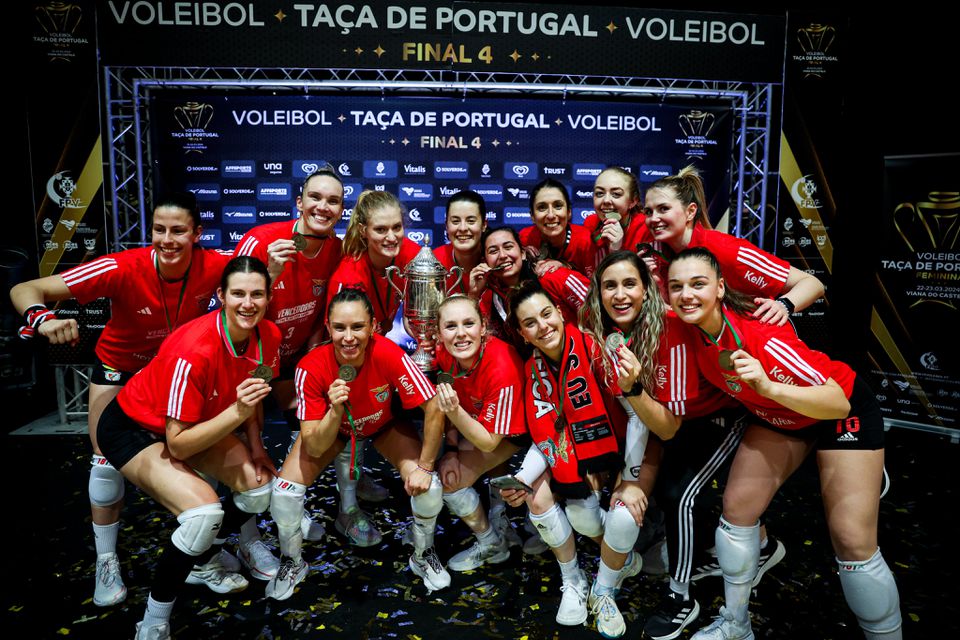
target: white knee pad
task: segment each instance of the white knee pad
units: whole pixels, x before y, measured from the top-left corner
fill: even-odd
[[[125,491],[124,477],[110,464],[104,456],[93,454],[91,461],[91,467],[88,485],[88,491],[90,503],[99,507],[107,507],[117,503],[124,497]]]
[[[869,634],[892,634],[901,628],[902,622],[899,604],[898,590],[893,575],[878,549],[868,561],[851,562],[837,559],[841,584],[848,605],[857,618],[861,628]]]
[[[566,499],[566,515],[572,528],[582,535],[593,538],[602,535],[604,528],[602,511],[599,505],[599,500],[596,495],[592,494],[586,499]]]
[[[467,487],[451,493],[443,493],[442,497],[444,503],[452,514],[462,518],[468,517],[475,512],[480,503],[479,494],[471,487]]]
[[[569,521],[559,505],[554,505],[543,514],[530,514],[530,518],[544,542],[552,548],[559,548],[569,539],[573,532]]]
[[[618,506],[607,512],[605,522],[603,539],[609,548],[619,553],[626,553],[632,550],[638,538],[639,528],[629,510],[623,506]]]
[[[301,521],[304,509],[306,485],[275,477],[270,502],[270,512],[277,526],[279,543],[281,555],[286,557],[299,558],[302,547],[302,538]]]
[[[715,536],[715,540],[718,559],[725,581],[734,584],[752,583],[757,571],[760,552],[759,527],[759,522],[751,527],[734,526],[721,517]]]
[[[189,556],[199,556],[209,550],[219,531],[224,515],[221,505],[218,502],[204,505],[183,511],[177,518],[180,525],[171,536],[172,543],[180,550]]]
[[[268,483],[260,487],[241,492],[233,492],[233,500],[235,504],[241,511],[251,514],[258,514],[267,510],[270,505],[271,500],[272,484]]]
[[[437,475],[433,473],[431,484],[429,490],[419,495],[411,497],[411,507],[414,514],[424,518],[431,518],[437,516],[443,508],[443,496],[442,485]]]

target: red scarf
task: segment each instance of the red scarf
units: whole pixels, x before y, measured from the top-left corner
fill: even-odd
[[[558,493],[567,497],[578,498],[587,497],[591,491],[583,479],[587,474],[609,470],[619,470],[623,465],[623,457],[618,447],[617,432],[623,432],[622,426],[614,428],[618,419],[623,422],[624,415],[613,410],[617,403],[608,404],[591,368],[591,361],[583,332],[568,323],[565,327],[565,346],[560,363],[559,382],[541,352],[535,351],[525,364],[525,377],[528,385],[525,400],[526,417],[531,437],[546,458],[551,468],[552,488]],[[562,414],[562,430],[557,429],[558,414]],[[562,384],[566,388],[561,398],[557,393]]]

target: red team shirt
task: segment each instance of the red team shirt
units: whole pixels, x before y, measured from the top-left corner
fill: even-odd
[[[432,384],[401,348],[385,337],[373,334],[367,345],[363,365],[358,368],[356,380],[350,382],[349,409],[360,437],[369,437],[375,434],[392,420],[391,401],[394,393],[398,394],[404,408],[408,409],[422,405],[436,394]],[[321,420],[329,409],[327,390],[338,377],[339,364],[335,360],[333,344],[326,344],[311,351],[299,362],[295,375],[295,386],[297,397],[297,417],[302,421]],[[348,436],[353,432],[345,411],[339,431]]]
[[[466,375],[456,377],[453,386],[457,393],[460,405],[490,433],[503,436],[516,436],[527,432],[524,418],[523,395],[523,364],[517,352],[505,342],[491,336],[486,338],[480,362]],[[437,348],[437,364],[439,369],[457,376],[464,373],[453,358],[440,343]]]
[[[557,258],[571,264],[589,277],[594,271],[596,259],[596,247],[593,242],[590,232],[584,226],[568,223],[568,240]],[[539,229],[535,225],[520,230],[519,235],[522,246],[530,246],[540,249],[543,238]]]
[[[299,251],[294,260],[285,264],[281,274],[272,285],[271,298],[266,318],[278,324],[282,335],[280,351],[284,365],[288,365],[313,333],[318,318],[323,319],[329,281],[340,263],[342,241],[335,236],[326,239],[315,257],[309,258]],[[257,226],[247,232],[236,247],[234,255],[255,257],[267,265],[269,260],[266,248],[277,239],[292,239],[296,222],[284,221]]]
[[[802,387],[823,385],[829,377],[839,384],[848,399],[851,395],[856,374],[844,363],[830,360],[825,354],[810,349],[798,338],[790,325],[780,326],[765,324],[725,309],[726,317],[732,327],[725,327],[716,346],[703,332],[691,325],[687,325],[690,346],[696,351],[697,366],[708,381],[740,402],[752,413],[774,426],[785,429],[798,429],[818,422],[820,420],[802,415],[756,393],[751,387],[739,380],[733,372],[722,370],[719,365],[719,352],[723,349],[735,350],[739,348],[734,333],[740,338],[742,349],[761,362],[764,370],[771,380]]]
[[[120,371],[135,372],[144,367],[156,354],[162,341],[171,331],[166,318],[175,328],[207,312],[212,297],[218,286],[223,269],[230,258],[215,251],[195,247],[185,287],[184,281],[166,282],[159,277],[155,264],[155,250],[150,246],[107,255],[60,273],[72,296],[82,305],[101,297],[111,298],[111,315],[96,345],[95,353],[104,365]]]
[[[370,300],[374,313],[374,321],[378,328],[386,327],[385,321],[393,322],[400,305],[401,301],[385,277],[377,275],[368,253],[365,252],[358,257],[345,256],[333,275],[327,291],[327,306],[335,294],[343,288],[353,287],[363,290]],[[398,255],[392,263],[402,271],[422,248],[405,236]],[[391,279],[403,290],[403,278],[395,275]]]
[[[630,223],[624,230],[624,236],[621,249],[636,252],[638,243],[653,243],[653,236],[645,222],[645,216],[639,212],[631,215]],[[583,226],[588,230],[591,239],[597,247],[597,264],[610,251],[606,241],[601,242],[595,239],[604,220],[600,215],[595,213],[584,220]]]
[[[137,373],[120,392],[118,401],[125,414],[146,429],[159,434],[164,434],[168,417],[192,425],[211,419],[237,401],[236,387],[245,379],[249,378],[261,355],[256,332],[251,336],[246,353],[234,356],[224,334],[220,310],[196,319],[176,330],[162,345],[155,359]],[[274,323],[264,320],[259,323],[259,343],[262,347],[262,363],[270,367],[276,376],[279,371],[279,354],[280,332]]]

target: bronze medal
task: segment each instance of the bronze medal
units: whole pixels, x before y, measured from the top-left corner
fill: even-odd
[[[295,233],[292,239],[294,243],[295,247],[298,252],[302,252],[307,249],[308,243],[307,238],[303,235],[299,233]]]
[[[453,385],[455,380],[454,376],[449,373],[441,371],[437,376],[437,384],[446,384]]]
[[[726,349],[719,352],[718,357],[719,365],[721,369],[729,371],[734,369],[732,358],[734,352],[730,350]]]
[[[565,432],[567,425],[567,420],[565,416],[559,415],[555,421],[555,432]]]
[[[504,262],[506,263],[501,263],[489,268],[487,272],[493,272],[505,269],[506,268],[508,263]]]
[[[356,368],[350,365],[341,365],[338,370],[338,378],[348,383],[352,381],[357,378],[357,373]]]
[[[616,211],[611,211],[604,214],[605,220],[613,220],[618,222],[621,221],[622,217],[620,213]]]
[[[250,372],[250,375],[255,378],[259,378],[269,383],[273,377],[273,372],[271,368],[263,364],[259,364],[254,370]]]
[[[608,351],[615,353],[619,347],[625,344],[623,334],[615,332],[608,335],[605,341],[605,346]]]

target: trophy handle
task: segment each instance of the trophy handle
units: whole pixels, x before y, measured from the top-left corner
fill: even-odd
[[[452,286],[446,291],[445,296],[449,296],[451,292],[462,283],[464,270],[458,265],[454,265],[450,270],[447,275],[456,273],[457,277]]]
[[[396,291],[398,297],[402,302],[403,298],[403,291],[395,284],[391,278],[392,273],[399,273],[401,272],[399,268],[393,265],[389,265],[391,266],[386,267],[385,273],[385,277],[389,285]]]

